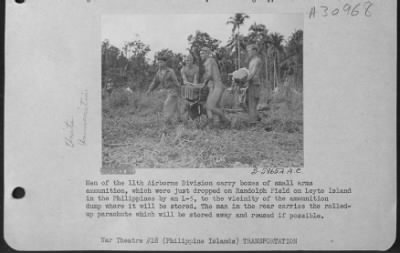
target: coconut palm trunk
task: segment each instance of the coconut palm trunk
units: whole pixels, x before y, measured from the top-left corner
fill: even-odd
[[[237,69],[239,69],[241,64],[240,59],[240,26],[243,25],[245,20],[249,18],[249,17],[247,14],[243,13],[235,13],[234,16],[230,17],[228,21],[227,20],[227,24],[231,24],[233,25],[232,32],[232,39],[236,39],[236,41],[234,45],[236,44],[237,56],[237,66],[236,64]],[[235,32],[236,31],[237,31],[236,36],[234,36]]]
[[[280,60],[280,56],[279,51],[276,57],[276,64],[275,62],[276,70],[276,78],[278,85],[281,83],[281,74],[280,63],[279,58]]]
[[[272,90],[276,89],[275,88],[275,74],[274,67],[275,69],[274,62],[272,62],[270,72],[271,70],[271,82]]]
[[[269,56],[265,55],[265,78],[266,82],[265,84],[266,88],[269,88],[269,64],[268,57]]]
[[[264,88],[267,88],[268,86],[268,56],[266,52],[264,51],[266,50],[262,50],[261,53],[261,55],[264,59],[264,80],[263,85],[264,83]]]
[[[238,69],[239,69],[241,64],[240,59],[240,30],[238,26],[237,38],[236,43],[237,41],[237,45],[238,61]]]
[[[237,41],[237,46],[238,60],[238,70],[240,67],[240,48],[239,37]]]
[[[280,56],[276,55],[275,54],[274,61],[274,87],[275,89],[278,85],[279,87],[280,80],[279,75],[280,77],[278,58]]]

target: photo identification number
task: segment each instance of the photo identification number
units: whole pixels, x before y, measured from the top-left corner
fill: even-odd
[[[283,167],[276,167],[272,168],[270,167],[258,168],[257,166],[253,166],[253,170],[251,171],[251,175],[255,175],[258,174],[262,175],[266,174],[270,175],[281,174],[298,174],[302,173],[301,168],[295,168],[287,167],[289,168]]]
[[[374,4],[370,1],[366,1],[368,2],[362,2],[352,5],[348,3],[344,4],[343,6],[337,7],[330,7],[325,5],[315,6],[311,7],[309,14],[309,19],[314,19],[320,16],[325,17],[344,16],[342,15],[355,17],[360,16],[371,17],[372,15],[371,9],[373,5]]]

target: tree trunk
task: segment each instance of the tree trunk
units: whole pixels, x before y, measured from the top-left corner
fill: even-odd
[[[276,55],[274,55],[274,69],[273,67],[274,75],[274,88],[278,87],[280,83],[279,67],[278,60],[278,56]]]
[[[281,74],[279,61],[280,57],[280,54],[278,50],[276,57],[276,66],[277,78],[278,86],[281,82]]]
[[[238,57],[238,70],[240,67],[240,52],[239,41],[237,41],[237,45]]]
[[[276,81],[277,77],[276,70],[276,64],[274,59],[273,66],[273,89],[274,91],[277,86],[277,79]]]
[[[265,61],[264,66],[265,64],[264,68],[265,66],[265,87],[268,88],[269,79],[268,66],[268,57],[265,53],[264,57]]]
[[[268,57],[267,53],[264,53],[264,57],[265,63],[264,62],[265,74],[264,87],[267,99],[267,100],[270,99],[272,92],[271,94],[271,89],[269,81],[268,65]]]
[[[239,35],[239,31],[238,29],[237,38],[237,46],[238,60],[238,70],[240,67],[240,48]]]
[[[236,40],[238,53],[238,69],[240,69],[240,29],[238,25],[238,31]]]

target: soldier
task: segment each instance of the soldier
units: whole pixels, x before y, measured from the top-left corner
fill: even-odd
[[[177,114],[179,121],[180,119],[180,115],[178,107],[178,93],[180,85],[173,69],[167,67],[167,58],[162,56],[161,56],[157,58],[158,60],[158,64],[159,68],[155,76],[146,93],[147,95],[157,87],[160,83],[162,88],[167,90],[167,96],[163,106],[163,111],[165,123],[166,125],[170,123],[173,117]]]
[[[181,74],[184,84],[188,84],[188,83],[192,84],[196,84],[198,83],[199,67],[195,64],[194,63],[193,57],[190,53],[185,59],[185,64],[182,68],[181,70]]]
[[[249,69],[249,74],[247,78],[248,86],[248,96],[249,118],[249,124],[253,124],[261,119],[258,114],[257,110],[257,106],[260,98],[261,86],[262,61],[258,55],[258,49],[255,44],[251,44],[246,47],[249,57],[249,64],[248,71]]]
[[[111,78],[107,78],[105,85],[103,89],[103,97],[108,96],[110,96],[114,88],[114,84]]]
[[[194,85],[198,83],[199,69],[198,65],[194,64],[194,60],[192,55],[190,54],[185,58],[184,65],[181,69],[181,74],[184,85]],[[184,100],[183,99],[181,107],[183,118],[186,118],[187,121],[190,117],[189,115],[190,107],[190,103]]]
[[[217,123],[218,119],[224,123],[229,123],[229,120],[225,116],[221,108],[221,100],[225,87],[222,81],[219,69],[216,60],[212,56],[211,51],[208,47],[203,47],[200,52],[200,56],[204,63],[205,72],[203,77],[203,81],[208,83],[210,89],[206,104],[207,112],[208,117],[210,122]]]

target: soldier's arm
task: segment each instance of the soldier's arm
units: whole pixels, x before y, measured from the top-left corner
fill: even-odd
[[[206,82],[212,79],[212,66],[211,62],[207,61],[206,60],[205,65],[204,82]]]
[[[195,71],[193,83],[196,84],[198,83],[199,72],[199,68],[200,67],[196,66],[196,70]]]
[[[185,70],[184,72],[184,67],[182,67],[180,72],[181,72],[182,79],[184,83],[187,83],[188,81],[186,77]]]
[[[254,77],[257,72],[258,68],[260,68],[260,61],[258,60],[254,60],[256,61],[251,61],[249,65],[249,76],[247,77],[247,81],[251,81]]]
[[[170,77],[174,83],[175,85],[175,86],[179,87],[181,86],[173,69],[170,73]]]
[[[256,65],[254,61],[250,61],[249,66],[249,74],[247,78],[247,81],[251,81],[254,77],[256,72],[255,64]]]

